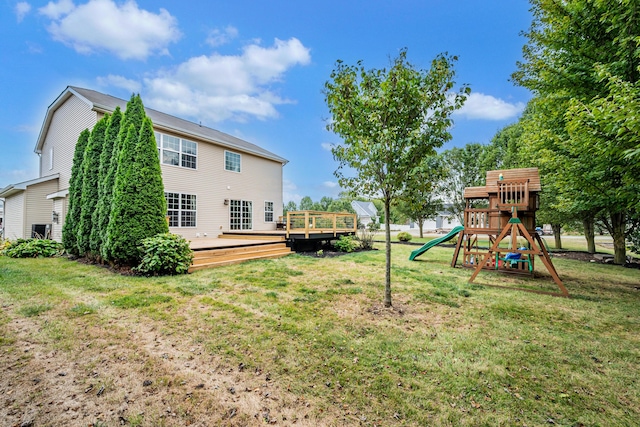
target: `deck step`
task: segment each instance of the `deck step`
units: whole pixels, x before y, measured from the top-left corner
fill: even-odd
[[[249,240],[257,240],[278,241],[286,241],[286,238],[284,236],[270,235],[255,235],[243,234],[223,233],[218,236],[218,238],[228,239]]]
[[[191,266],[188,271],[191,272],[206,268],[210,268],[234,264],[257,259],[270,259],[282,257],[293,253],[289,247],[284,243],[275,243],[273,244],[264,244],[231,248],[212,249],[208,250],[194,251],[194,258]]]
[[[249,245],[234,247],[227,247],[197,250],[194,251],[194,260],[203,259],[214,257],[227,256],[235,254],[250,253],[276,249],[282,249],[286,248],[286,243],[273,243],[271,244]]]

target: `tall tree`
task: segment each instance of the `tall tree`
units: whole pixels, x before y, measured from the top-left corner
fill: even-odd
[[[151,120],[145,117],[139,132],[135,132],[134,124],[130,124],[120,155],[120,163],[114,189],[111,216],[108,228],[108,242],[111,252],[112,260],[120,264],[137,264],[141,255],[139,250],[140,242],[145,238],[168,232],[168,225],[165,218],[167,211],[159,159]]]
[[[561,126],[565,129],[552,155],[564,157],[564,177],[572,183],[567,186],[566,197],[581,201],[575,204],[581,214],[592,215],[594,211],[603,220],[614,239],[615,263],[625,263],[625,237],[633,228],[629,227],[630,219],[637,217],[638,193],[635,186],[623,183],[637,183],[638,174],[628,173],[625,156],[637,143],[623,137],[624,130],[611,131],[611,122],[597,117],[604,106],[603,101],[615,99],[614,89],[621,84],[637,84],[640,73],[638,66],[640,52],[637,48],[637,41],[640,37],[640,3],[627,0],[578,0],[567,2],[552,0],[532,0],[533,25],[526,34],[528,42],[523,51],[524,61],[518,64],[518,70],[513,77],[517,83],[533,90],[535,94],[545,100],[554,100],[565,107]],[[616,102],[617,108],[625,106]],[[618,83],[612,85],[612,79]]]
[[[454,75],[453,64],[457,58],[444,55],[437,56],[433,61],[429,70],[419,70],[407,61],[405,48],[394,60],[389,70],[365,69],[360,61],[355,67],[339,61],[325,86],[325,99],[333,118],[326,128],[343,138],[343,142],[332,149],[333,156],[340,164],[335,173],[342,188],[348,188],[355,194],[381,198],[384,203],[386,244],[386,259],[384,305],[389,308],[392,304],[391,291],[391,242],[389,222],[391,206],[403,189],[408,176],[414,171],[414,167],[426,157],[435,155],[435,149],[451,138],[448,130],[452,123],[451,113],[463,104],[469,89],[465,86],[458,92],[452,92]],[[356,176],[348,176],[353,170]]]
[[[85,152],[90,136],[90,131],[85,128],[80,134],[77,142],[75,148],[69,185],[69,201],[64,225],[62,231],[62,242],[66,251],[72,254],[78,255],[77,236],[77,232],[80,219],[82,204],[82,193],[83,175],[84,171],[83,164]]]
[[[100,156],[100,160],[98,184],[99,196],[97,205],[92,218],[93,227],[90,239],[91,241],[90,246],[93,253],[97,256],[104,257],[103,252],[103,245],[106,238],[106,232],[109,219],[111,204],[111,198],[119,150],[116,144],[122,118],[120,107],[116,107],[113,113],[110,115],[105,133],[103,148]]]
[[[142,101],[139,95],[132,95],[127,104],[126,109],[119,123],[117,137],[113,149],[111,162],[107,173],[106,182],[105,194],[104,213],[106,216],[102,221],[103,225],[110,222],[112,217],[114,192],[118,175],[124,176],[128,173],[127,168],[129,168],[134,161],[134,153],[130,152],[124,157],[125,161],[123,166],[122,152],[128,133],[130,126],[133,126],[133,139],[132,144],[129,148],[133,150],[135,146],[142,123],[146,115]],[[103,240],[102,255],[105,260],[116,260],[110,244],[114,241],[109,238],[109,224],[104,230]],[[115,132],[115,127],[116,121],[113,119],[113,125],[109,132]]]
[[[92,130],[90,137],[85,150],[83,168],[82,201],[80,218],[77,230],[77,242],[79,254],[92,256],[96,255],[99,248],[94,244],[91,249],[91,234],[96,224],[93,223],[93,215],[96,209],[99,197],[99,179],[100,159],[103,147],[105,135],[109,117],[105,115],[96,124]]]

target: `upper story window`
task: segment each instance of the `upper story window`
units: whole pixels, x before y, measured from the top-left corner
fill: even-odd
[[[185,168],[196,169],[197,165],[197,143],[180,138],[155,132],[156,141],[160,158],[162,164],[184,167]]]
[[[237,172],[241,172],[241,155],[233,152],[225,151],[225,170]]]

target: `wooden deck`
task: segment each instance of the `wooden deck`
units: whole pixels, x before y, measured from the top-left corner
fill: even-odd
[[[289,212],[286,217],[286,223],[283,217],[279,223],[283,229],[256,231],[245,230],[241,231],[226,231],[214,238],[197,238],[189,242],[194,254],[194,259],[189,272],[200,269],[232,264],[247,261],[253,259],[264,259],[281,257],[291,254],[292,250],[312,248],[324,241],[334,239],[344,235],[353,235],[357,230],[357,222],[355,214],[309,211]]]

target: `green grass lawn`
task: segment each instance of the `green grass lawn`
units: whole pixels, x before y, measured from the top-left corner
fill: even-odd
[[[568,299],[485,286],[491,284],[552,291],[557,289],[540,262],[536,264],[542,276],[537,280],[482,272],[474,284],[467,283],[471,270],[448,267],[454,249],[435,247],[413,262],[407,260],[412,246],[393,245],[393,309],[383,309],[384,250],[378,243],[379,250],[329,258],[296,256],[200,271],[186,276],[153,278],[127,277],[60,258],[31,260],[0,258],[0,352],[17,355],[21,338],[12,324],[19,321],[34,327],[37,343],[87,372],[95,368],[94,352],[122,356],[121,372],[155,378],[156,394],[147,394],[146,410],[123,416],[132,425],[185,425],[205,420],[212,425],[260,425],[268,421],[283,425],[323,425],[492,426],[496,425],[637,426],[640,419],[640,271],[614,266],[559,259],[553,261],[572,298]],[[280,397],[269,404],[270,415],[256,414],[237,403],[239,396],[254,393],[235,387],[227,402],[209,384],[184,398],[190,377],[160,357],[153,358],[152,345],[137,346],[130,329],[139,334],[144,325],[156,335],[201,350],[191,363],[228,367],[237,382],[248,382],[256,375]],[[105,378],[107,398],[128,385],[126,373]],[[198,381],[214,381],[215,372],[197,373]],[[118,417],[106,414],[100,418],[107,425],[117,425]],[[176,413],[174,418],[162,416],[167,405]],[[85,377],[77,386],[80,396],[88,381]]]

